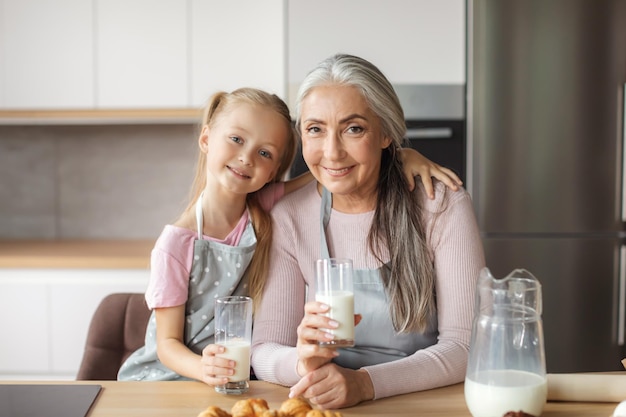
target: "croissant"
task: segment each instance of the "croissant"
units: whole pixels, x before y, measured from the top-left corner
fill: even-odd
[[[259,417],[293,417],[291,414],[283,412],[284,411],[274,410],[266,410],[261,413]]]
[[[310,410],[306,415],[306,417],[342,417],[342,414],[339,412],[335,412],[327,410],[320,410],[314,409],[316,410]]]
[[[269,410],[268,404],[265,399],[257,398],[252,398],[248,399],[243,399],[236,402],[233,406],[231,410],[232,417],[260,417],[264,411]]]
[[[224,410],[218,407],[214,406],[209,406],[209,407],[200,413],[197,417],[232,417],[231,414]]]
[[[280,407],[279,411],[283,412],[292,416],[293,417],[305,417],[308,411],[312,409],[311,405],[305,399],[301,398],[292,398],[283,402]]]

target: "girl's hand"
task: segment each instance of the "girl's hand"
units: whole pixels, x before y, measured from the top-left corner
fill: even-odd
[[[235,371],[235,361],[220,357],[214,356],[217,354],[224,353],[225,349],[223,346],[215,344],[211,344],[202,349],[201,368],[202,381],[209,385],[221,385],[227,383],[229,380],[228,376],[233,375]]]
[[[462,185],[462,181],[451,169],[443,167],[427,158],[412,148],[402,148],[400,151],[400,157],[402,161],[404,173],[407,178],[409,185],[409,189],[413,190],[415,186],[414,176],[419,175],[430,199],[434,199],[434,192],[432,178],[433,177],[444,183],[446,186],[455,191]]]
[[[297,371],[300,376],[305,375],[310,372],[329,362],[338,355],[336,349],[332,348],[319,346],[317,342],[330,341],[334,340],[334,336],[322,329],[334,329],[338,327],[338,323],[323,314],[329,311],[329,306],[316,301],[312,301],[305,304],[305,314],[300,324],[297,329],[297,346],[298,358]]]
[[[323,409],[334,409],[351,406],[374,398],[374,391],[372,382],[366,370],[354,370],[343,368],[333,363],[329,363],[307,374],[296,384],[290,390],[289,398],[301,396],[308,399],[312,403]]]

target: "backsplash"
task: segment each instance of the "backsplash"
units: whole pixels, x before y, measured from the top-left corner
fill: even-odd
[[[151,239],[157,237],[165,224],[171,223],[185,206],[196,166],[198,125],[159,125],[4,126],[0,126],[0,239]]]

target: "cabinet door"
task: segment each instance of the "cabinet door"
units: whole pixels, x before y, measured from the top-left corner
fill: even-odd
[[[205,0],[192,0],[191,14],[191,64],[192,106],[204,106],[208,98],[218,90],[231,91],[237,88],[246,86],[259,88],[276,94],[282,98],[286,99],[285,44],[285,0],[234,0],[219,2],[209,2]]]
[[[96,60],[97,64],[96,87],[98,108],[159,108],[188,107],[189,98],[188,75],[187,20],[188,6],[186,1],[174,0],[97,0],[95,13],[96,27]]]
[[[135,269],[97,269],[0,269],[0,327],[2,334],[0,341],[0,378],[21,379],[75,379],[83,354],[88,329],[95,309],[106,295],[118,292],[145,292],[149,277],[149,270]]]
[[[361,56],[378,66],[394,84],[465,84],[465,0],[391,0],[387,1],[371,0],[343,0],[338,2],[333,0],[290,0],[288,4],[288,58],[290,96],[308,73],[317,63],[331,55],[340,52]]]
[[[82,359],[87,335],[92,316],[102,299],[111,293],[128,292],[144,293],[148,282],[149,270],[65,270],[52,272],[50,290],[50,373],[60,375],[71,375],[75,377]]]
[[[0,109],[88,108],[94,106],[93,69],[92,2],[80,0],[0,0],[0,91]]]
[[[0,274],[0,328],[2,333],[0,344],[0,374],[25,374],[40,375],[49,369],[50,358],[48,354],[50,346],[50,341],[47,293],[48,289],[43,275],[34,273],[29,276],[8,276],[4,274]]]

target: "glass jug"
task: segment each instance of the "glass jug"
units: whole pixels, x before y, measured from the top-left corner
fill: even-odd
[[[531,273],[523,269],[514,270],[506,277],[499,280],[494,278],[487,267],[481,271],[477,284],[475,314],[473,322],[468,364],[465,381],[465,397],[466,403],[473,417],[501,417],[509,411],[523,411],[534,416],[540,416],[547,398],[547,384],[543,332],[541,316],[542,306],[541,284]]]

